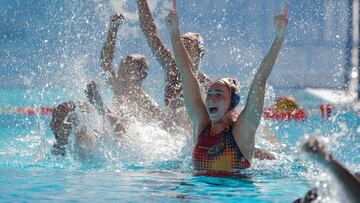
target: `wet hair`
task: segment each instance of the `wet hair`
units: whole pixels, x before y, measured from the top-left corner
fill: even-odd
[[[229,78],[222,78],[224,79],[217,80],[213,83],[218,82],[224,84],[228,89],[230,93],[231,99],[228,111],[232,110],[233,109],[239,105],[240,101],[240,86],[236,81],[236,80]]]
[[[195,44],[197,49],[198,49],[198,56],[199,56],[195,62],[197,64],[198,64],[205,54],[205,49],[203,41],[203,38],[197,33],[193,33],[190,32],[183,34],[181,37],[182,42],[189,42],[189,44]],[[185,47],[186,49],[186,44]]]
[[[304,198],[300,198],[294,201],[293,203],[310,203],[315,201],[316,199],[317,201],[318,196],[318,192],[317,188],[313,188],[307,192]]]

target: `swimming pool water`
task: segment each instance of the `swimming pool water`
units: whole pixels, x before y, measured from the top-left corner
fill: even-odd
[[[265,140],[260,135],[257,139],[258,145],[274,152],[277,156],[277,161],[254,161],[253,166],[243,172],[244,177],[230,178],[198,177],[192,175],[189,148],[185,146],[182,153],[159,157],[159,153],[174,152],[166,143],[175,143],[181,139],[175,137],[165,138],[159,136],[157,140],[153,140],[155,148],[146,148],[142,155],[147,154],[148,156],[139,157],[131,151],[115,154],[109,159],[98,161],[82,162],[69,155],[62,157],[55,157],[50,155],[49,151],[54,140],[53,136],[48,127],[50,117],[42,116],[12,115],[0,114],[0,186],[1,190],[0,201],[12,202],[59,201],[84,202],[90,201],[105,202],[112,201],[133,202],[290,202],[304,195],[309,188],[322,184],[324,171],[320,166],[296,152],[305,135],[314,135],[321,136],[326,142],[334,156],[344,163],[353,171],[360,171],[360,160],[358,143],[360,143],[359,130],[360,122],[356,113],[348,109],[334,108],[333,117],[327,120],[322,118],[315,110],[305,122],[264,122],[283,144],[280,146]],[[13,94],[15,103],[21,101],[23,92]],[[33,104],[39,101],[30,101],[24,100],[24,104],[16,105],[21,106]],[[0,102],[3,107],[16,106],[10,102]],[[50,105],[53,101],[46,99],[42,105]],[[318,101],[314,100],[310,104],[317,107]],[[162,145],[169,150],[158,149]],[[149,149],[161,151],[158,153],[153,152]],[[300,104],[302,96],[298,96]]]

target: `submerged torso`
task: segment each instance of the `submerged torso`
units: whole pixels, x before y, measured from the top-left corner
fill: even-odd
[[[211,134],[211,126],[208,126],[201,132],[199,136],[192,155],[193,166],[194,170],[198,172],[213,171],[224,171],[229,172],[250,167],[250,163],[244,156],[240,150],[238,146],[232,133],[232,128],[230,127],[226,130],[220,133],[216,134]]]

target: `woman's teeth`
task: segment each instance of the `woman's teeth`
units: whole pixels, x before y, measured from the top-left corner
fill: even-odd
[[[210,113],[213,114],[217,113],[218,112],[218,108],[214,107],[210,108]]]

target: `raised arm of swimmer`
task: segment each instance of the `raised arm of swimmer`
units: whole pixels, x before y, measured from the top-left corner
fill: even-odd
[[[153,54],[165,70],[172,69],[176,70],[176,65],[171,53],[164,45],[159,37],[157,33],[157,28],[146,0],[139,0],[137,1],[138,7],[138,9],[140,25],[141,29],[144,34]]]
[[[139,18],[140,22],[140,26],[149,46],[151,49],[153,55],[160,64],[166,72],[167,82],[165,94],[165,104],[168,105],[171,101],[175,101],[181,98],[181,88],[180,83],[181,83],[178,69],[177,68],[173,54],[170,51],[162,42],[157,32],[156,25],[148,5],[147,0],[137,0]],[[198,74],[195,74],[200,82],[206,90],[210,83],[210,79],[204,74],[199,72]],[[183,41],[189,35],[193,35],[196,33],[187,33],[181,37]],[[197,65],[201,58],[203,54],[199,54],[197,62],[193,61]],[[191,43],[196,43],[198,39],[193,39]],[[194,68],[197,69],[197,67]]]
[[[204,102],[201,97],[201,91],[200,86],[197,80],[193,71],[194,70],[192,62],[181,41],[180,35],[179,24],[179,20],[178,16],[174,10],[172,10],[165,20],[170,33],[171,41],[175,57],[176,64],[181,76],[183,88],[184,98],[186,108],[195,129],[194,128],[195,135],[200,130],[206,127],[206,125],[210,122]]]
[[[138,7],[138,11],[139,15],[140,26],[144,34],[148,44],[149,45],[154,56],[159,63],[166,72],[167,81],[168,83],[166,88],[172,91],[165,91],[165,104],[168,105],[172,101],[178,99],[181,95],[181,90],[177,87],[180,82],[178,71],[176,67],[175,61],[171,53],[164,45],[161,41],[157,33],[157,29],[155,23],[148,5],[146,0],[137,0]]]
[[[276,34],[277,33],[272,45],[269,51],[263,60],[258,70],[255,75],[250,88],[247,99],[246,104],[243,110],[235,124],[233,130],[235,135],[235,138],[241,150],[245,157],[250,161],[254,154],[255,133],[259,125],[263,111],[266,82],[272,70],[284,40],[284,35],[288,20],[287,15],[288,14],[282,13],[275,15]]]
[[[113,67],[113,62],[115,51],[116,40],[118,28],[120,24],[124,21],[124,17],[120,14],[118,14],[111,17],[110,23],[108,32],[107,39],[102,49],[100,62],[101,60],[101,66],[106,75],[106,80],[107,78],[108,82],[113,89],[117,87],[117,82],[116,75],[115,71]]]

